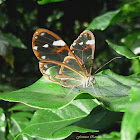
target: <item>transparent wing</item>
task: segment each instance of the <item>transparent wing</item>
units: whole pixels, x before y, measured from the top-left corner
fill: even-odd
[[[74,69],[69,66],[68,64],[55,61],[41,61],[43,62],[39,62],[39,65],[41,73],[48,79],[53,82],[56,83],[57,83],[65,87],[73,87],[81,85],[81,82],[83,78],[83,75]]]
[[[94,56],[95,46],[95,39],[93,33],[88,30],[84,31],[80,34],[80,35],[73,43],[70,48],[70,49],[76,57],[77,56],[81,60],[83,65],[82,66],[83,69],[86,70],[87,70],[87,74],[91,75],[93,63]],[[71,53],[69,53],[69,56],[71,56]]]

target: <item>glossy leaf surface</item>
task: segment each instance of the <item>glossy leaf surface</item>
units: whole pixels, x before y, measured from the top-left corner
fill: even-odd
[[[96,82],[95,86],[94,84],[94,89],[91,87],[87,88],[83,88],[79,87],[75,88],[69,93],[70,89],[72,88],[65,88],[57,84],[51,83],[49,82],[43,77],[35,83],[32,85],[26,88],[21,89],[16,91],[0,94],[0,99],[13,102],[20,102],[29,106],[42,109],[54,109],[63,108],[69,104],[75,99],[82,98],[91,98],[91,99],[95,97],[100,101],[108,108],[111,110],[118,111],[125,111],[125,109],[130,99],[130,90],[131,86],[135,85],[139,82],[139,78],[134,78],[127,76],[121,76],[114,73],[108,70],[109,71],[105,71],[100,74],[95,76]],[[120,89],[122,90],[117,90]]]
[[[119,113],[111,112],[105,109],[100,106],[97,107],[97,105],[93,100],[87,99],[81,99],[73,101],[70,105],[62,109],[49,111],[49,110],[37,110],[33,117],[30,124],[23,130],[21,134],[26,134],[31,136],[36,137],[51,139],[63,139],[70,135],[73,132],[83,132],[81,133],[90,132],[97,132],[101,130],[105,129],[105,126],[108,127],[113,123],[120,118],[120,114]]]

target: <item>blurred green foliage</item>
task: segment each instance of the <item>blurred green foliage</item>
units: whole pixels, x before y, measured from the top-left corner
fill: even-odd
[[[109,137],[119,140],[121,136],[124,140],[132,140],[139,136],[136,134],[139,133],[139,93],[140,91],[139,86],[140,60],[140,0],[93,0],[82,1],[78,0],[43,0],[39,1],[33,0],[28,1],[24,0],[0,0],[0,89],[1,99],[16,102],[23,102],[25,105],[0,101],[0,138],[11,140],[27,126],[32,129],[30,131],[26,128],[20,138],[22,139],[29,138],[28,134],[34,136],[32,124],[39,128],[46,128],[46,123],[48,123],[53,130],[50,138],[54,137],[65,138],[70,135],[73,131],[86,132],[96,132],[95,128],[101,127],[102,131],[97,134],[101,136],[101,139]],[[118,98],[113,100],[102,98],[105,100],[100,100],[109,111],[99,106],[96,108],[97,104],[89,99],[87,99],[88,103],[83,99],[76,97],[77,92],[68,96],[69,106],[60,110],[45,111],[36,109],[45,105],[47,105],[43,99],[44,96],[40,94],[39,89],[42,85],[41,80],[31,86],[29,86],[42,76],[38,67],[38,61],[34,55],[31,47],[33,34],[37,28],[46,28],[54,32],[64,39],[70,47],[71,44],[84,29],[89,29],[94,33],[96,40],[96,47],[94,63],[94,71],[100,67],[108,61],[116,56],[122,56],[122,59],[115,60],[104,67],[103,69],[107,68],[113,71],[113,72],[106,71],[103,73],[109,77],[107,84],[112,84],[112,88],[109,86],[106,90],[110,89],[110,93],[115,93],[114,90],[119,94],[119,90],[125,91],[123,87],[125,84],[125,89],[129,88],[132,98],[127,94],[128,99]],[[47,96],[49,105],[59,107],[63,100],[59,99],[60,103],[58,105],[55,98],[52,94]],[[89,123],[92,122],[98,126],[92,128],[92,123],[89,129],[85,122]],[[66,139],[75,139],[79,133],[75,133]],[[121,121],[122,114],[120,113],[125,105],[125,116]],[[38,136],[45,137],[43,131],[38,131]],[[83,113],[85,110],[82,108],[78,108],[81,104],[86,107],[87,112]],[[28,86],[27,88],[12,92],[10,91],[21,88]],[[50,115],[53,117],[47,118],[42,118],[43,115]],[[114,85],[120,85],[121,89],[113,88]],[[50,89],[46,86],[41,89],[45,89],[42,93],[46,90],[49,89],[48,94]],[[112,120],[106,117],[106,114],[112,116]],[[118,122],[118,124],[116,128],[111,124]],[[100,123],[96,124],[96,120],[99,116]],[[68,125],[68,131],[62,132]],[[126,79],[124,76],[134,74]],[[38,94],[35,99],[31,97],[36,95],[34,93]],[[25,98],[24,95],[29,95],[30,98]],[[40,119],[45,126],[40,125]],[[72,101],[75,97],[80,100]],[[114,84],[110,81],[114,77]],[[75,109],[75,113],[73,115],[73,105]],[[63,88],[64,92],[70,89]],[[56,91],[62,89],[55,87]],[[60,131],[57,131],[58,126],[60,126]],[[7,94],[2,94],[4,91],[9,93]],[[85,98],[86,97],[81,94],[81,98]],[[18,94],[23,92],[22,97]],[[66,111],[71,113],[67,115]],[[137,125],[135,124],[135,120],[137,120]],[[109,126],[105,124],[109,122]],[[120,127],[122,122],[122,130]],[[14,98],[13,93],[16,93]],[[95,120],[92,119],[95,115]],[[51,102],[55,103],[57,104],[51,104]],[[119,111],[115,113],[112,111]],[[102,79],[99,80],[102,83]],[[102,90],[104,89],[102,84]],[[25,101],[29,100],[29,103]],[[41,99],[41,105],[39,99]],[[29,106],[25,106],[27,103]],[[34,105],[36,108],[32,108]],[[108,126],[104,128],[103,126]],[[123,76],[116,75],[118,74]]]

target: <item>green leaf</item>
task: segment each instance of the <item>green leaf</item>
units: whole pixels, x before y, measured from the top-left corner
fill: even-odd
[[[140,15],[140,1],[139,0],[126,4],[119,9],[115,11],[108,12],[104,14],[93,19],[92,21],[87,28],[88,29],[96,29],[105,30],[109,25],[117,23],[121,21],[123,21],[129,18],[132,18]]]
[[[110,41],[106,40],[106,41],[108,44],[110,46],[119,54],[124,56],[129,59],[133,59],[140,58],[140,56],[135,55],[133,52],[124,46],[120,46],[112,43]]]
[[[131,66],[134,73],[140,73],[140,60],[136,59],[132,59],[131,62],[132,66]]]
[[[113,72],[109,70],[108,70],[100,72],[103,74],[99,75],[98,75],[95,77],[97,80],[98,85],[97,86],[99,87],[99,91],[95,88],[97,93],[98,91],[101,95],[103,92],[103,97],[98,99],[99,101],[103,102],[104,106],[110,110],[114,111],[118,111],[123,112],[125,111],[127,107],[130,102],[130,90],[132,86],[140,86],[140,82],[139,75],[125,76],[118,75]],[[96,86],[95,84],[94,87]],[[98,78],[96,77],[98,76]]]
[[[10,116],[11,124],[10,129],[9,127],[10,135],[14,137],[18,134],[28,125],[29,121],[30,118],[31,120],[32,114],[28,112],[18,112],[16,113],[15,113]],[[21,135],[22,139],[27,139],[28,137],[29,136],[23,135]]]
[[[21,40],[12,34],[10,33],[4,33],[0,32],[0,55],[4,58],[6,62],[10,64],[13,69],[14,67],[14,59],[15,59],[12,51],[12,47],[14,47],[26,49],[26,47],[21,41]]]
[[[5,1],[7,0],[0,0],[0,4],[1,4]]]
[[[121,135],[123,140],[135,140],[136,138],[136,136],[139,132],[140,134],[140,127],[139,129],[140,123],[140,93],[139,95],[140,91],[140,87],[132,87],[131,92],[132,100],[130,105],[129,105],[127,110],[123,118],[122,124]]]
[[[25,49],[27,49],[27,48],[22,42],[20,39],[21,38],[18,38],[14,35],[10,33],[4,33],[2,37],[3,37],[3,39],[7,41],[8,43],[9,41],[9,44],[13,47]]]
[[[130,32],[121,39],[121,43],[126,46],[129,46],[132,50],[134,46],[136,41],[139,40],[140,32],[140,31],[133,31],[131,32]],[[140,43],[139,43],[137,47],[140,45]]]
[[[97,29],[104,30],[111,24],[111,21],[114,16],[120,12],[120,9],[115,11],[109,12],[108,12],[104,14],[93,19],[92,21],[87,28],[87,30],[93,29]]]
[[[29,106],[37,108],[46,109],[59,109],[64,107],[71,103],[74,99],[76,99],[81,98],[79,99],[91,98],[91,99],[95,97],[100,101],[109,109],[115,111],[125,111],[125,109],[130,99],[130,90],[131,86],[136,84],[139,80],[140,79],[133,79],[132,77],[122,76],[116,74],[108,70],[109,71],[105,71],[98,75],[95,75],[96,82],[94,86],[94,89],[92,86],[87,88],[77,87],[73,89],[70,94],[69,92],[72,88],[65,88],[57,84],[49,82],[43,77],[35,83],[32,85],[26,88],[21,89],[16,91],[9,92],[0,94],[0,99],[13,102],[20,102]],[[117,90],[120,89],[122,90]]]
[[[132,51],[135,55],[140,54],[140,32],[138,31],[131,31],[133,32],[128,32],[130,33],[126,35],[121,38],[120,43],[121,45],[126,47]],[[135,61],[131,60],[135,63],[138,63],[138,61],[134,60]]]
[[[21,134],[27,134],[33,137],[38,137],[52,139],[63,139],[70,135],[73,132],[83,132],[81,133],[90,132],[97,132],[108,127],[119,118],[120,114],[119,113],[111,112],[101,107],[102,106],[97,107],[97,105],[93,100],[87,99],[80,99],[78,100],[71,102],[71,104],[64,108],[59,110],[38,110],[34,115],[29,125],[23,130]],[[92,108],[94,110],[91,112]]]
[[[47,3],[58,2],[63,1],[65,0],[38,0],[38,4],[43,5]]]
[[[0,108],[0,139],[5,140],[7,139],[5,139],[6,127],[6,120],[5,115],[2,108]]]
[[[7,93],[0,94],[1,98],[2,99],[7,100],[13,102],[20,102],[33,107],[40,108],[60,108],[70,103],[75,97],[78,93],[79,92],[78,89],[73,90],[68,96],[66,96],[71,89],[72,88],[65,88],[60,86],[60,85],[49,82],[43,77],[42,78],[32,85],[26,88],[24,88],[20,90],[15,91]]]
[[[13,69],[14,67],[14,56],[12,50],[9,45],[9,42],[6,41],[1,39],[0,37],[0,55],[4,58],[6,62],[10,64]]]

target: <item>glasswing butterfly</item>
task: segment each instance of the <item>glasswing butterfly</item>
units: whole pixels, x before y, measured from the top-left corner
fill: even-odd
[[[92,74],[93,61],[94,57],[95,45],[95,40],[94,36],[92,32],[88,30],[83,31],[78,37],[72,44],[69,49],[67,45],[59,36],[52,32],[46,29],[40,29],[36,30],[33,36],[32,43],[32,48],[35,55],[40,61],[39,62],[39,67],[41,72],[44,76],[46,78],[51,82],[59,84],[64,87],[72,87],[69,93],[67,94],[69,94],[74,87],[78,87],[82,86],[84,88],[91,87],[96,95],[97,96],[99,97],[96,92],[93,85],[93,81],[95,81],[95,79],[94,75],[90,75]],[[115,57],[106,63],[94,72],[95,73],[96,73],[106,65],[112,61],[117,58],[122,58],[120,57]],[[102,95],[100,91],[98,86],[96,86],[96,90]],[[109,93],[108,88],[106,92],[105,92],[103,88],[103,93]],[[53,70],[55,72],[50,72]]]
[[[32,48],[36,57],[40,60],[39,63],[39,67],[42,74],[48,79],[52,82],[59,84],[65,87],[76,87],[82,85],[83,89],[91,85],[94,79],[94,75],[91,75],[92,71],[95,47],[95,40],[94,36],[92,32],[88,30],[83,31],[70,47],[70,49],[67,45],[59,36],[52,32],[46,29],[39,29],[37,30],[36,30],[33,36],[32,43]],[[53,75],[49,72],[49,68],[53,66],[57,66],[58,72]]]

